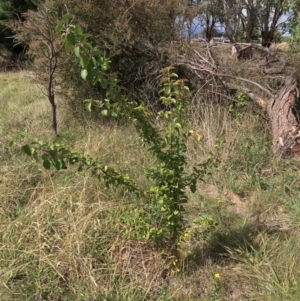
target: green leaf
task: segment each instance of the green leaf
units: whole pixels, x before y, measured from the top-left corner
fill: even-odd
[[[83,34],[83,32],[80,26],[76,26],[75,28],[75,32],[77,36],[82,36]]]
[[[66,37],[66,40],[70,46],[73,46],[77,43],[76,42],[75,36],[73,32],[69,32]]]
[[[56,33],[59,34],[62,32],[63,26],[64,25],[59,25],[57,26],[56,27]]]
[[[55,160],[53,163],[54,167],[58,170],[60,170],[62,166],[62,162],[58,161],[60,160]]]
[[[26,154],[30,156],[32,155],[33,151],[32,147],[30,145],[26,144],[27,145],[22,146],[21,150]]]
[[[97,62],[95,58],[96,57],[92,57],[90,60],[89,64],[94,67],[96,67],[97,66]]]
[[[101,81],[101,86],[102,84],[103,89],[106,89],[109,83],[110,82],[106,79],[104,77]]]
[[[74,52],[77,58],[78,56],[79,60],[81,58],[80,53],[80,48],[78,45],[76,48],[75,46]]]
[[[65,45],[64,43],[66,53],[69,53],[70,51],[71,45],[66,41],[65,40]]]
[[[84,48],[88,50],[89,51],[93,49],[93,47],[90,43],[86,42],[83,43]],[[91,35],[85,35],[84,34],[85,38],[87,38]]]
[[[165,77],[160,80],[161,84],[165,83],[169,81],[169,78],[167,77]],[[160,91],[164,91],[162,90],[164,89],[160,90]]]
[[[72,18],[72,15],[71,14],[67,14],[63,16],[62,20],[65,22]]]
[[[38,145],[40,146],[44,146],[46,144],[41,140],[37,140]]]
[[[88,74],[89,78],[95,78],[96,74],[96,72],[95,68],[91,65],[89,64],[87,67]]]
[[[88,101],[90,102],[85,102],[85,109],[89,112],[91,112],[92,101]]]
[[[50,160],[44,160],[43,163],[43,167],[48,170],[50,169],[51,165],[52,164],[48,161]]]
[[[103,116],[107,116],[108,114],[108,110],[102,110],[101,113]]]
[[[87,57],[87,55],[86,57],[83,53],[81,56],[80,54],[80,64],[82,68],[86,68],[88,65],[89,61]]]
[[[106,59],[102,62],[101,67],[103,71],[107,71],[109,68],[109,60]]]
[[[197,189],[196,186],[196,184],[194,183],[190,185],[190,189],[192,193],[195,193]]]
[[[83,69],[81,72],[81,77],[85,80],[86,80],[88,73],[87,69]]]

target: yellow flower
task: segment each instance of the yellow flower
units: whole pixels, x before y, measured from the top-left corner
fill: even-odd
[[[219,279],[220,278],[220,274],[219,273],[215,273],[214,277],[216,278],[214,279]]]

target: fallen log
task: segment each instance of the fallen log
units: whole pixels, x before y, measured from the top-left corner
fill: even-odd
[[[188,72],[192,73],[199,82],[199,90],[205,87],[204,94],[209,99],[213,99],[224,95],[224,98],[235,100],[236,91],[240,91],[257,103],[260,107],[266,111],[269,119],[273,137],[272,148],[273,154],[277,156],[284,157],[292,155],[300,155],[300,110],[297,112],[300,107],[299,91],[297,87],[297,82],[296,78],[286,73],[293,71],[285,67],[292,66],[279,54],[269,49],[256,45],[248,44],[241,50],[257,49],[261,54],[261,63],[267,61],[268,67],[262,70],[263,65],[259,63],[257,56],[251,66],[251,61],[240,62],[237,64],[243,64],[247,68],[256,68],[258,74],[263,72],[269,75],[274,73],[274,77],[264,76],[259,81],[257,76],[252,79],[251,77],[242,77],[228,64],[223,66],[224,56],[220,55],[217,48],[213,48],[201,49],[201,51],[194,51],[194,56],[186,58],[181,56],[176,65],[180,68],[185,68]],[[277,77],[277,83],[273,82]],[[213,54],[211,49],[215,51]],[[282,87],[278,88],[279,84]]]
[[[272,149],[274,154],[277,156],[286,157],[292,155],[300,155],[300,122],[297,110],[296,109],[299,98],[299,91],[297,87],[297,80],[292,76],[288,76],[285,80],[283,87],[273,96],[269,102],[267,102],[261,97],[248,88],[226,83],[226,86],[231,89],[239,90],[247,95],[264,109],[267,108],[267,113],[271,124],[273,139]]]
[[[288,76],[285,81],[284,86],[280,90],[271,100],[268,105],[267,110],[271,123],[273,138],[273,144],[272,148],[274,154],[284,157],[288,156],[292,154],[300,154],[300,128],[299,121],[297,117],[297,112],[295,112],[296,103],[299,97],[299,91],[297,87],[297,82],[295,78],[291,76]]]

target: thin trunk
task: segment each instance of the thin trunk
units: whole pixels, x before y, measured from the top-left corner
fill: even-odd
[[[54,78],[53,77],[57,64],[57,58],[52,54],[56,52],[53,50],[55,49],[51,48],[51,52],[49,55],[49,66],[48,83],[47,92],[49,101],[51,105],[52,111],[52,128],[55,134],[55,136],[58,136],[57,129],[57,119],[56,110],[55,95],[53,86],[53,82]]]
[[[51,105],[52,111],[52,128],[56,136],[58,136],[57,129],[57,122],[56,107],[54,94],[50,96],[49,99]]]
[[[215,22],[213,19],[210,25],[210,20],[211,19],[207,18],[206,36],[206,41],[208,42],[212,40],[213,36],[213,32],[215,24]]]

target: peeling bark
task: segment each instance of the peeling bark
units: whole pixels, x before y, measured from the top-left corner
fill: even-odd
[[[294,108],[297,100],[299,96],[299,92],[297,88],[297,83],[296,79],[291,76],[286,78],[284,86],[281,89],[278,94],[273,97],[268,106],[267,110],[270,118],[272,130],[273,138],[273,146],[272,146],[274,154],[285,157],[295,153],[299,153],[300,141],[300,129],[299,122],[294,112]]]

